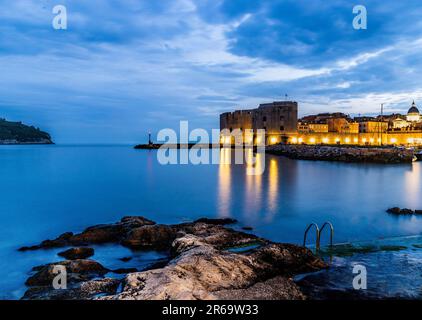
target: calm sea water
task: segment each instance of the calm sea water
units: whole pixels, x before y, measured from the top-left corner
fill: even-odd
[[[277,241],[297,243],[302,243],[304,229],[310,221],[320,224],[330,220],[335,226],[335,242],[374,240],[395,236],[419,235],[422,231],[422,217],[399,218],[388,215],[384,210],[393,206],[422,209],[422,170],[421,163],[405,165],[378,165],[299,161],[268,155],[264,158],[260,158],[257,165],[265,165],[265,173],[260,176],[247,176],[244,165],[176,165],[162,166],[157,162],[156,151],[135,150],[128,146],[0,146],[0,297],[9,299],[20,298],[25,290],[23,284],[32,266],[59,260],[54,250],[22,253],[15,251],[18,247],[37,243],[47,238],[52,238],[66,231],[78,231],[93,224],[113,222],[126,215],[142,215],[161,223],[176,223],[195,219],[199,217],[234,217],[240,221],[239,226],[252,226],[255,234]],[[118,267],[118,258],[132,254],[128,249],[111,246],[100,246],[94,258],[111,268]],[[139,253],[131,263],[140,265],[161,257],[159,253]],[[221,156],[226,158],[231,151],[223,151]]]

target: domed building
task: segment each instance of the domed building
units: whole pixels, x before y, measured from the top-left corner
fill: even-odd
[[[421,120],[421,116],[419,111],[417,107],[416,106],[415,102],[413,101],[412,105],[407,114],[407,121],[412,122],[420,122]]]

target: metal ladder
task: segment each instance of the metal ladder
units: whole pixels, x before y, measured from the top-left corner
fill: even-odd
[[[307,228],[305,231],[304,236],[303,246],[306,247],[306,243],[307,235],[311,228],[315,226],[316,234],[316,250],[319,251],[320,249],[321,232],[326,228],[324,227],[329,226],[330,228],[330,247],[333,247],[334,228],[331,222],[327,221],[322,226],[320,230],[319,226],[315,223],[311,223]]]

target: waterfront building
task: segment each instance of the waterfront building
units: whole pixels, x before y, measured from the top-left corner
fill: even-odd
[[[266,132],[265,140],[266,144],[271,144],[283,142],[287,142],[290,135],[293,135],[297,133],[298,110],[298,106],[297,102],[291,101],[276,101],[271,103],[260,104],[257,109],[245,110],[239,110],[232,112],[227,112],[220,115],[220,129],[222,130],[226,129],[231,133],[235,130],[241,130],[243,133],[247,129],[251,129],[255,132],[259,129],[264,129]],[[248,137],[244,134],[244,141],[249,142],[248,140],[254,137]],[[223,141],[226,142],[227,137],[222,137]]]
[[[235,141],[232,133],[237,129],[243,132],[247,129],[251,129],[255,132],[259,129],[266,130],[265,144],[285,143],[300,144],[326,144],[365,145],[371,146],[384,145],[422,146],[422,118],[414,102],[406,115],[393,114],[374,117],[357,117],[353,119],[344,113],[324,113],[306,116],[298,121],[298,103],[291,101],[278,101],[273,103],[261,104],[255,109],[239,110],[232,112],[227,112],[220,115],[220,130],[227,129],[220,139],[225,143],[231,143]],[[258,143],[256,136],[247,137],[244,135],[244,141]]]
[[[421,121],[421,116],[419,111],[417,107],[416,106],[415,102],[413,101],[412,105],[407,114],[407,121],[412,123],[416,122],[416,123]]]
[[[301,133],[325,133],[329,132],[328,128],[328,124],[320,123],[308,123],[310,124],[300,122],[298,125],[298,132]]]
[[[328,131],[331,132],[343,133],[348,134],[352,134],[359,133],[359,123],[354,122],[350,122],[347,118],[332,118],[327,120],[328,127]]]
[[[385,121],[378,121],[372,120],[374,121],[367,121],[359,122],[359,132],[364,133],[374,133],[387,132],[389,127],[389,122]]]
[[[392,120],[392,124],[391,128],[394,130],[399,131],[403,129],[407,128],[411,126],[411,122],[409,122],[406,120],[400,117],[398,117]]]

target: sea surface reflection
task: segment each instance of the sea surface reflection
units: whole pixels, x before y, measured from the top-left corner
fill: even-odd
[[[297,161],[275,156],[254,154],[249,149],[245,156],[248,160],[255,159],[255,164],[229,164],[224,161],[218,165],[159,165],[155,151],[135,150],[128,146],[57,146],[1,146],[0,151],[0,275],[0,293],[4,298],[19,297],[22,293],[24,280],[33,266],[59,259],[53,252],[44,252],[25,254],[16,251],[17,247],[36,243],[47,238],[51,238],[66,231],[77,231],[94,224],[113,222],[126,215],[142,215],[161,223],[177,223],[196,219],[200,217],[232,217],[240,220],[236,227],[251,226],[255,234],[276,241],[302,244],[304,230],[309,223],[331,221],[335,227],[335,243],[382,239],[386,237],[418,235],[422,230],[422,217],[395,217],[384,212],[388,208],[394,206],[422,209],[421,163],[405,165],[381,165],[302,161]],[[247,166],[253,166],[257,169],[265,169],[263,175],[247,175]],[[221,150],[220,158],[225,161],[233,157],[233,150]],[[316,240],[309,239],[310,244]]]

